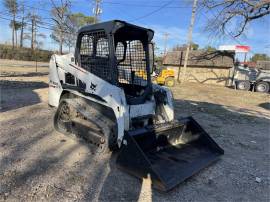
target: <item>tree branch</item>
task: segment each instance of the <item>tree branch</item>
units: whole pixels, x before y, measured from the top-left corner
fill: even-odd
[[[239,22],[232,33],[236,37],[240,36],[244,32],[246,27],[248,23],[252,21],[263,17],[270,14],[270,0],[263,0],[259,1],[249,0],[222,0],[218,1],[212,0],[203,0],[201,4],[205,9],[210,11],[214,11],[217,15],[213,14],[215,20],[208,20],[209,25],[208,28],[214,32],[221,31],[226,34],[226,26],[230,24],[235,18]],[[240,27],[239,25],[240,22]]]

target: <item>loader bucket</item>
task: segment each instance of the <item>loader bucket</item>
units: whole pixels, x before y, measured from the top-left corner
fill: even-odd
[[[177,123],[165,128],[153,128],[133,130],[125,133],[121,150],[116,161],[118,167],[134,176],[141,178],[146,178],[150,174],[153,187],[161,191],[168,191],[177,185],[218,159],[225,152],[217,144],[192,117],[179,120]]]

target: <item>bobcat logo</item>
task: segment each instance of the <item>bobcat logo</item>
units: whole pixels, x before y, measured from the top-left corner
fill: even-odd
[[[96,85],[91,82],[90,89],[94,91],[96,91],[96,86],[98,85]]]

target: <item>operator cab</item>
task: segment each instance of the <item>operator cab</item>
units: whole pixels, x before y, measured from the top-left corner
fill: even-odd
[[[154,32],[151,30],[140,27],[121,21],[116,20],[92,25],[88,25],[80,29],[79,32],[76,46],[75,57],[78,65],[90,72],[112,84],[118,86],[124,90],[128,104],[141,104],[151,97],[152,93],[151,79],[150,76],[153,64],[153,49],[151,43]]]

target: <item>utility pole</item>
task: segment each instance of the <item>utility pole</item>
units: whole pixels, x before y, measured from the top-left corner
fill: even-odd
[[[195,18],[196,11],[197,5],[198,0],[194,0],[193,2],[192,13],[191,20],[190,24],[189,29],[187,40],[187,47],[184,61],[183,74],[181,80],[181,82],[184,82],[186,78],[185,79],[186,75],[186,71],[188,60],[188,59],[190,48],[192,41],[192,35],[193,29]]]
[[[95,7],[93,8],[94,20],[94,24],[95,24],[99,21],[99,17],[102,12],[102,11],[100,7],[101,0],[95,0]]]
[[[164,58],[167,52],[167,42],[169,34],[170,33],[166,33],[162,34],[164,35]]]

